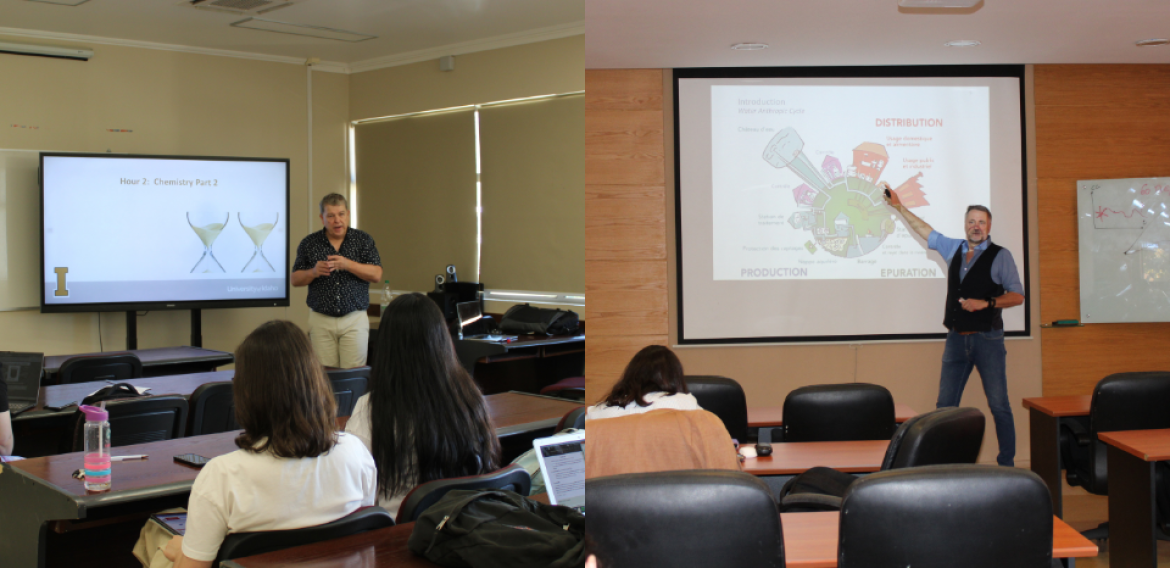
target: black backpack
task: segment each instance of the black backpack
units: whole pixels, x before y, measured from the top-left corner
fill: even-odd
[[[576,334],[579,329],[579,317],[577,313],[569,310],[552,309],[533,307],[528,304],[511,306],[504,314],[499,327],[504,333],[515,333],[519,334],[538,333],[550,335],[561,335]]]
[[[585,562],[584,538],[585,516],[572,508],[542,504],[510,491],[496,490],[452,490],[419,516],[407,546],[414,553],[443,566],[453,568],[581,568]]]
[[[93,406],[103,401],[140,397],[147,395],[140,394],[133,386],[128,383],[117,383],[102,388],[89,396],[85,397],[81,404]]]

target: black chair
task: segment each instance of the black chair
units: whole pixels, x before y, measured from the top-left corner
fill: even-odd
[[[193,436],[237,430],[241,428],[237,422],[234,411],[234,402],[231,381],[202,384],[189,397],[190,418],[188,423],[187,434]]]
[[[337,417],[351,416],[357,399],[366,394],[371,370],[369,366],[348,369],[330,369],[326,371],[331,382],[337,404]]]
[[[187,398],[176,395],[165,395],[107,401],[106,409],[109,414],[109,420],[111,435],[111,446],[115,447],[180,438],[184,436],[187,421],[188,403]],[[78,410],[70,452],[82,451],[84,444],[83,431],[85,416]]]
[[[734,379],[718,376],[686,376],[684,379],[690,392],[696,399],[700,407],[718,416],[723,422],[732,438],[741,442],[746,442],[748,438],[747,404],[745,395],[741,386]]]
[[[887,389],[878,385],[859,383],[805,386],[791,391],[785,399],[783,407],[783,442],[796,442],[870,440],[891,439],[896,427],[893,397]]]
[[[62,364],[58,372],[61,384],[66,384],[106,380],[118,382],[128,379],[139,378],[143,377],[143,368],[140,359],[132,353],[120,353],[95,356],[89,356],[71,357]]]
[[[783,568],[785,564],[782,528],[771,493],[761,480],[742,472],[715,470],[684,470],[664,472],[631,474],[595,478],[585,481],[588,500],[588,530],[603,558],[605,568],[639,568],[645,566],[700,566],[714,568],[772,567]]]
[[[974,464],[977,460],[985,429],[985,417],[978,409],[947,407],[911,418],[899,427],[890,442],[879,471],[944,464]],[[824,467],[815,467],[789,480],[779,493],[780,511],[785,512],[840,510],[842,497],[857,478],[849,474]]]
[[[947,465],[904,469],[873,474],[852,484],[843,499],[839,527],[838,568],[903,568],[909,566],[945,566],[949,568],[1052,568],[1053,527],[1051,497],[1043,481],[1031,471],[987,465]]]
[[[452,490],[473,490],[496,489],[509,490],[524,496],[529,494],[531,487],[531,477],[525,469],[518,464],[511,464],[499,470],[485,474],[431,481],[418,485],[407,494],[400,505],[397,515],[397,523],[413,522],[427,509]]]
[[[1108,495],[1107,446],[1098,439],[1098,433],[1114,431],[1170,428],[1170,372],[1130,372],[1108,375],[1096,385],[1092,397],[1089,417],[1062,418],[1060,434],[1061,456],[1069,486],[1082,486],[1092,494]],[[1083,533],[1088,539],[1102,540],[1108,538],[1108,522]],[[1166,491],[1165,484],[1159,484],[1159,491]],[[1166,541],[1169,537],[1163,533],[1158,537]]]
[[[368,506],[360,509],[338,520],[320,525],[298,529],[251,532],[228,534],[221,545],[214,565],[218,566],[223,561],[266,553],[284,549],[362,533],[378,529],[395,526],[394,520],[385,509],[375,506]]]
[[[569,411],[561,418],[554,431],[559,432],[567,428],[584,429],[585,425],[585,419],[588,407],[582,406]]]

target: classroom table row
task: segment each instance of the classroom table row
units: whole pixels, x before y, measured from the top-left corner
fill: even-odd
[[[1107,446],[1107,468],[1109,480],[1110,561],[1119,566],[1157,566],[1157,521],[1155,497],[1155,467],[1157,462],[1170,460],[1170,429],[1104,432],[1097,437]],[[1031,469],[1043,479],[1050,490],[1055,514],[1059,517],[1063,515],[1062,496],[1060,428],[1062,420],[1089,416],[1092,396],[1084,395],[1024,398],[1023,403],[1029,410],[1031,452]]]

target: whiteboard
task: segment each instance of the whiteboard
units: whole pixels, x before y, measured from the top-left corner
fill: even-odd
[[[39,150],[0,150],[0,223],[4,223],[0,235],[0,311],[12,311],[24,309],[39,309],[40,303],[39,267],[40,263],[40,194],[38,180]]]
[[[1081,180],[1077,183],[1081,323],[1159,322],[1170,321],[1170,178],[1132,178],[1104,180]]]

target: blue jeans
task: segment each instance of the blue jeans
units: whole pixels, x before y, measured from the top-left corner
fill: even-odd
[[[997,459],[998,465],[1013,466],[1015,453],[1015,434],[1013,417],[1007,392],[1006,375],[1006,353],[1003,329],[964,335],[954,331],[948,333],[945,346],[937,404],[938,408],[959,406],[965,386],[973,368],[978,369],[995,425],[999,448]]]

